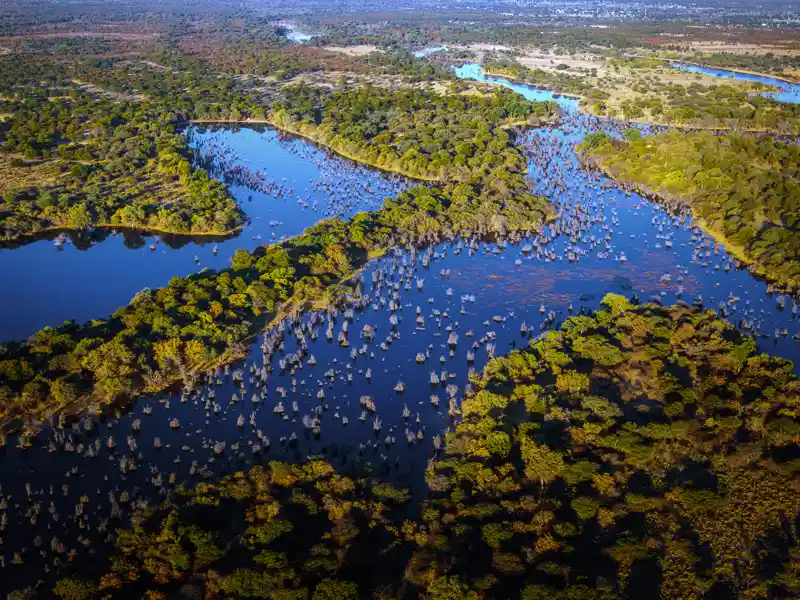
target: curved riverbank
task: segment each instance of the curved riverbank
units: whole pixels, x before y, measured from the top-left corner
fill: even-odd
[[[333,152],[342,157],[375,169],[408,177],[415,180],[433,183],[442,183],[446,181],[440,177],[426,176],[411,173],[405,169],[381,165],[369,160],[368,157],[349,152],[340,144],[335,143],[324,135],[320,128],[291,121],[278,119],[273,116],[269,121],[270,125],[282,131],[301,137]]]
[[[243,229],[222,239],[214,236],[153,236],[143,232],[110,228],[67,233],[65,244],[53,246],[57,231],[24,240],[24,244],[0,244],[0,270],[15,285],[0,297],[0,311],[19,317],[0,321],[0,340],[23,339],[45,326],[56,326],[71,318],[81,323],[99,315],[107,315],[127,303],[140,289],[164,287],[173,276],[187,276],[204,268],[224,269],[236,250],[295,236],[320,220],[334,216],[350,217],[358,211],[378,209],[385,198],[396,196],[409,182],[345,160],[297,137],[281,135],[272,126],[250,125],[231,131],[211,126],[192,126],[186,131],[195,156],[219,180],[226,183],[247,217]]]
[[[678,206],[685,206],[691,210],[693,218],[701,229],[723,247],[731,255],[745,265],[752,274],[762,278],[774,285],[778,289],[791,293],[796,293],[800,282],[792,280],[783,281],[770,276],[764,267],[758,264],[751,258],[747,256],[743,247],[726,238],[724,234],[717,229],[710,226],[685,199],[678,197],[671,197],[663,192],[658,192],[646,185],[638,182],[624,181],[631,189],[654,202],[661,203],[671,208]],[[613,171],[602,163],[583,154],[579,154],[582,165],[588,168],[595,169],[615,181],[620,181]]]
[[[576,150],[583,164],[600,170],[609,177],[646,196],[674,208],[688,207],[698,225],[737,259],[748,266],[751,272],[773,283],[777,288],[792,294],[797,292],[800,280],[792,274],[797,273],[800,255],[791,240],[795,230],[782,222],[791,222],[792,211],[761,199],[773,196],[772,190],[792,180],[791,170],[784,172],[784,180],[768,177],[781,161],[793,162],[784,152],[793,150],[794,146],[760,146],[756,149],[745,144],[747,138],[721,138],[699,134],[683,138],[686,143],[682,150],[686,155],[678,157],[670,150],[678,143],[673,135],[662,134],[635,141],[619,142],[607,136],[602,144],[599,137]],[[742,170],[729,163],[733,155],[735,160],[748,155],[751,162],[745,172],[748,181],[759,181],[763,187],[753,192],[739,192],[736,198],[740,209],[733,217],[725,210],[735,192],[736,174]],[[715,171],[699,171],[691,177],[686,176],[688,155],[695,161],[714,154]],[[749,248],[724,233],[724,226],[749,240]],[[779,253],[780,261],[761,248],[766,240],[770,240],[771,249]],[[722,205],[726,193],[729,197],[726,204]],[[659,165],[650,170],[646,164]],[[709,173],[716,173],[716,178],[710,179]],[[667,181],[671,182],[671,192],[667,188]],[[743,224],[742,215],[748,222]]]
[[[64,225],[54,225],[38,229],[13,238],[3,238],[0,242],[0,247],[17,247],[24,244],[26,240],[35,241],[44,235],[48,234],[85,232],[93,230],[109,230],[113,232],[136,232],[150,236],[155,235],[164,235],[185,238],[226,238],[242,231],[246,225],[245,223],[229,230],[209,231],[191,231],[164,229],[142,225],[130,225],[100,222],[92,224],[88,227],[71,227]]]
[[[514,84],[527,86],[536,89],[545,90],[564,97],[579,100],[586,100],[586,96],[562,91],[553,86],[545,84],[532,84],[519,79],[508,73],[505,73],[501,71],[494,71],[490,69],[483,70],[487,76],[506,80]]]

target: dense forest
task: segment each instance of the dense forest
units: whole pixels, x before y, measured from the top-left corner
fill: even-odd
[[[205,87],[202,80],[168,82],[169,76],[154,69],[134,68],[120,72],[116,63],[70,65],[69,69],[46,59],[30,62],[24,69],[10,57],[1,58],[4,76],[0,83],[0,113],[5,115],[0,124],[2,182],[0,186],[0,238],[13,239],[48,229],[82,229],[94,226],[110,226],[185,234],[229,234],[242,225],[245,217],[223,185],[209,177],[205,170],[193,167],[184,137],[177,133],[180,122],[197,111],[205,117],[204,107],[191,102],[193,93],[200,97],[218,99],[224,92],[217,83]],[[76,83],[83,76],[101,88]],[[114,86],[115,78],[123,78],[127,84]],[[153,92],[154,87],[160,90],[160,97]]]
[[[427,475],[432,497],[423,508],[429,543],[412,560],[413,571],[423,578],[428,565],[446,565],[443,574],[472,588],[475,597],[514,598],[534,599],[623,598],[678,600],[749,597],[791,598],[800,590],[796,522],[800,511],[796,446],[800,425],[797,415],[800,387],[789,362],[755,353],[755,344],[715,318],[715,314],[685,307],[631,306],[624,297],[610,295],[596,315],[573,317],[528,349],[488,363],[475,395],[462,405],[463,420],[447,439],[447,456],[433,464]]]
[[[667,202],[687,203],[702,226],[723,242],[726,248],[740,259],[750,264],[754,271],[785,285],[797,286],[800,282],[800,152],[797,145],[781,143],[769,137],[756,138],[735,134],[718,136],[703,132],[681,133],[673,131],[643,138],[636,134],[626,141],[616,140],[603,133],[590,134],[580,148],[584,158],[602,169],[617,180],[658,196]]]
[[[460,181],[477,183],[488,178],[507,183],[509,189],[526,189],[520,177],[527,169],[524,157],[514,143],[508,127],[553,122],[558,118],[558,107],[554,103],[530,102],[513,92],[499,89],[485,96],[461,94],[443,95],[416,89],[394,91],[368,86],[355,91],[325,94],[316,88],[299,86],[285,89],[284,97],[275,103],[272,121],[279,127],[300,134],[361,162],[417,178],[435,181]]]
[[[674,600],[754,598],[790,599],[800,594],[798,455],[800,385],[789,362],[756,353],[754,343],[711,313],[684,306],[633,305],[622,296],[608,295],[597,313],[573,317],[526,348],[490,361],[460,408],[461,419],[426,472],[428,495],[417,518],[409,520],[406,492],[373,480],[343,477],[322,461],[294,467],[279,462],[181,492],[162,507],[145,510],[130,529],[118,533],[118,552],[91,574],[62,578],[54,590],[63,599],[204,597],[208,598],[337,599],[378,598],[572,600]]]
[[[12,239],[50,228],[83,229],[92,226],[111,226],[190,234],[227,234],[240,226],[245,218],[222,184],[210,178],[204,170],[192,168],[183,137],[175,134],[171,117],[138,101],[119,101],[92,96],[72,86],[64,91],[65,97],[21,98],[0,102],[0,111],[12,115],[0,125],[4,154],[0,163],[2,171],[0,214],[0,238]]]
[[[179,597],[200,598],[266,598],[278,600],[357,600],[382,591],[390,599],[392,586],[401,580],[408,554],[408,543],[403,544],[401,530],[409,531],[411,524],[403,525],[401,512],[409,494],[386,483],[337,475],[329,463],[315,460],[299,467],[275,461],[229,478],[181,490],[172,502],[143,514],[134,527],[118,534],[119,554],[97,565],[103,571],[94,582],[82,576],[65,578],[56,583],[55,594],[65,600],[88,600],[92,598],[143,598],[154,600]]]

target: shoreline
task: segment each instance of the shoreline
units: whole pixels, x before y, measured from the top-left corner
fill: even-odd
[[[484,69],[484,72],[487,76],[497,78],[503,79],[511,83],[521,85],[525,85],[535,89],[548,92],[569,98],[580,100],[586,100],[588,97],[577,94],[557,90],[550,86],[539,84],[535,84],[524,81],[512,76]],[[494,83],[492,82],[478,82],[481,83]]]
[[[28,439],[37,437],[45,423],[58,415],[63,415],[66,420],[85,412],[93,405],[99,407],[96,416],[105,415],[107,409],[124,406],[128,403],[135,403],[143,397],[150,397],[168,390],[172,387],[181,383],[182,377],[179,372],[153,389],[144,387],[132,397],[122,397],[109,403],[97,402],[95,397],[90,393],[83,396],[66,405],[57,408],[46,407],[36,414],[30,423],[25,418],[33,415],[27,410],[25,417],[0,415],[0,434],[23,433],[20,437]],[[205,372],[245,358],[249,355],[251,346],[259,334],[275,326],[279,321],[288,317],[300,305],[293,298],[289,298],[262,324],[258,325],[241,343],[247,345],[246,350],[228,348],[217,358],[201,365],[191,372],[195,376]],[[330,285],[343,285],[363,269],[369,261],[381,256],[369,256],[367,261],[352,273]],[[329,301],[322,296],[313,302],[308,301],[302,302],[303,306],[310,304],[320,310],[328,307]],[[22,421],[18,426],[14,423],[18,421]]]
[[[450,181],[445,179],[412,175],[405,171],[380,166],[345,151],[321,140],[316,136],[301,129],[301,124],[295,127],[277,123],[273,117],[269,119],[227,120],[191,120],[187,123],[197,124],[244,125],[268,125],[281,132],[291,134],[311,142],[346,159],[377,170],[403,176],[413,180],[434,183],[444,184]]]
[[[43,228],[11,238],[0,239],[0,246],[17,244],[21,246],[40,241],[33,239],[26,241],[26,239],[54,233],[80,232],[101,229],[123,232],[136,232],[151,235],[164,235],[189,238],[218,237],[228,238],[244,229],[245,223],[230,230],[218,232],[181,232],[141,226],[103,223],[93,224],[87,228],[74,228],[64,225],[56,225]]]
[[[293,126],[278,123],[273,119],[225,120],[191,120],[186,122],[192,124],[246,125],[257,124],[270,126],[278,131],[296,136],[313,143],[328,151],[364,166],[384,172],[402,176],[414,181],[430,183],[443,184],[460,181],[456,179],[446,179],[414,175],[402,170],[381,166],[357,156],[322,140],[311,132],[302,131],[302,124],[293,124]],[[499,127],[506,130],[514,127],[529,126],[526,121],[518,121],[505,124]],[[544,123],[552,127],[552,123]]]
[[[763,77],[777,80],[794,85],[800,85],[800,80],[796,80],[781,76],[756,71],[741,69],[737,69],[726,67],[722,67],[699,63],[681,60],[676,61],[671,61],[704,68],[721,70],[733,73]]]
[[[707,234],[716,242],[720,244],[727,253],[747,267],[749,272],[760,277],[779,291],[784,291],[800,286],[800,281],[784,280],[771,276],[764,267],[747,256],[744,249],[730,241],[720,232],[710,227],[706,220],[696,214],[691,202],[679,197],[670,197],[638,182],[626,182],[614,176],[609,168],[594,157],[587,156],[585,152],[577,152],[579,159],[585,168],[594,168],[616,183],[624,183],[634,187],[632,189],[647,199],[663,206],[678,203],[688,206],[692,213],[693,218],[701,230]]]
[[[717,66],[681,59],[676,59],[653,56],[629,55],[628,58],[644,58],[661,61],[669,63],[681,63],[687,65],[711,69],[715,69],[729,72],[763,77],[777,80],[794,85],[800,85],[800,79],[794,79],[782,76],[744,69]]]
[[[303,132],[301,123],[296,126],[290,126],[279,124],[273,118],[269,123],[275,128],[285,132],[293,134],[315,143],[345,158],[358,163],[378,170],[403,176],[413,180],[421,181],[431,183],[445,184],[452,180],[415,175],[412,175],[405,171],[380,166],[354,155],[329,143],[319,140],[313,133]],[[315,126],[314,132],[319,131],[319,126]]]

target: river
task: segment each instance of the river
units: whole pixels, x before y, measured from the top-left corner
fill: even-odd
[[[440,45],[438,46],[432,46],[423,48],[412,53],[415,58],[426,58],[436,53],[448,50],[447,46]]]
[[[777,87],[780,90],[776,93],[764,94],[766,96],[771,97],[780,102],[791,103],[796,104],[800,103],[800,85],[763,75],[683,63],[676,62],[671,65],[678,69],[725,79],[732,79],[760,83]]]
[[[300,323],[285,322],[253,342],[251,355],[231,368],[241,369],[242,383],[222,371],[193,394],[177,392],[139,400],[129,411],[97,421],[89,420],[64,430],[48,427],[30,448],[20,449],[10,439],[3,456],[0,495],[7,496],[8,527],[3,551],[10,589],[41,579],[44,568],[54,569],[51,539],[56,535],[78,564],[105,550],[107,532],[127,521],[134,507],[155,503],[181,483],[216,477],[276,458],[298,462],[311,455],[324,456],[344,472],[371,472],[409,486],[416,499],[424,493],[423,470],[434,452],[434,439],[455,422],[448,413],[450,395],[456,407],[464,396],[470,369],[480,370],[492,354],[504,354],[584,308],[596,309],[605,293],[614,292],[667,303],[702,297],[705,307],[724,309],[733,323],[750,323],[762,349],[800,362],[800,344],[791,337],[800,333],[800,325],[790,300],[782,311],[764,283],[740,268],[683,214],[673,215],[636,194],[620,191],[606,177],[580,169],[573,147],[590,131],[614,125],[578,114],[576,100],[549,95],[565,109],[561,127],[530,130],[521,140],[530,153],[530,184],[555,204],[562,215],[539,235],[512,243],[455,240],[410,253],[407,248],[370,263],[363,273],[363,290],[369,299],[349,315],[304,314]],[[273,147],[275,134],[243,129],[235,132],[196,130],[192,143],[212,157],[233,155],[217,148],[232,146],[251,171],[275,167],[305,199],[320,166],[299,172],[300,162],[277,166],[272,155],[260,149]],[[302,211],[284,220],[286,236],[314,218]],[[484,77],[538,99],[551,93]],[[391,184],[366,169],[363,174],[388,191]],[[304,345],[309,353],[293,364],[295,353]],[[347,321],[346,345],[336,342]],[[76,505],[85,493],[89,498],[76,515]],[[328,164],[308,145],[304,151]],[[17,551],[24,565],[11,564]],[[263,368],[268,371],[266,384],[260,385]],[[459,72],[483,75],[473,67]],[[262,227],[262,241],[272,232]],[[251,138],[258,149],[249,152]],[[224,166],[241,161],[224,159]]]

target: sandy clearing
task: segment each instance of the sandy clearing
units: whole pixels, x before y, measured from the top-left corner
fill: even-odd
[[[481,43],[477,43],[461,48],[478,52],[491,52],[496,51],[505,52],[513,49],[506,46],[494,44]]]
[[[336,90],[340,89],[340,81],[343,76],[347,82],[345,89],[353,89],[368,84],[374,87],[379,87],[393,90],[414,88],[419,89],[428,89],[442,95],[451,93],[452,82],[446,81],[437,81],[413,82],[402,76],[396,76],[368,74],[349,71],[327,71],[325,72],[302,73],[287,81],[278,83],[280,87],[302,83],[318,87]],[[471,86],[465,93],[482,93]]]
[[[533,49],[529,49],[515,59],[526,68],[565,72],[569,73],[571,72],[595,69],[601,71],[606,65],[605,61],[588,55],[579,54],[575,55],[563,55],[547,52],[543,52]],[[565,70],[559,70],[555,68],[559,65],[565,65],[569,68]]]
[[[375,45],[356,45],[354,46],[348,46],[344,47],[338,46],[328,46],[324,47],[324,50],[340,53],[350,56],[364,56],[374,52],[380,51]]]
[[[93,84],[81,81],[73,78],[72,81],[86,92],[102,95],[115,100],[126,101],[126,100],[135,101],[140,101],[146,99],[146,96],[139,94],[128,94],[106,90]]]

